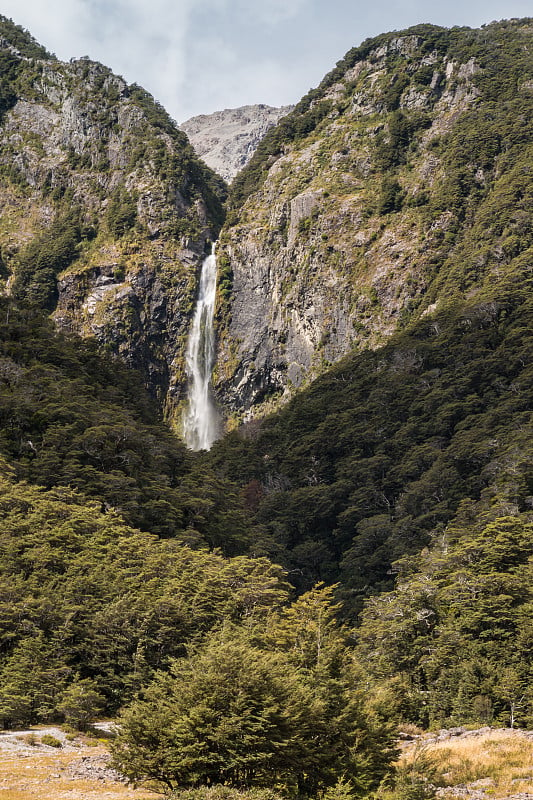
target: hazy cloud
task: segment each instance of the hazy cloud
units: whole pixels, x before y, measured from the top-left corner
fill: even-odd
[[[251,3],[246,0],[240,0],[236,4],[238,11],[244,18],[248,18],[258,23],[272,25],[278,25],[299,15],[311,4],[309,0],[264,0],[258,3]],[[231,0],[226,4],[231,6]]]

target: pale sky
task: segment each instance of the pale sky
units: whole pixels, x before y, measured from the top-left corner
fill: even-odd
[[[329,0],[0,0],[0,13],[26,28],[43,45],[64,61],[86,55],[105,64],[128,81],[142,85],[165,107],[176,121],[182,122],[194,115],[248,104],[261,103],[277,106],[296,102],[325,75],[350,48],[358,45],[367,37],[425,22],[446,26],[463,25],[474,27],[503,18],[533,16],[533,0]]]

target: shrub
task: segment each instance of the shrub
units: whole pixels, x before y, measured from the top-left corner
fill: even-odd
[[[85,731],[90,723],[103,709],[105,705],[105,699],[97,690],[96,684],[90,679],[75,681],[64,692],[60,702],[57,707],[58,711],[64,715],[66,723],[81,731]]]
[[[169,796],[169,800],[281,800],[280,795],[269,789],[260,789],[240,790],[224,785],[215,785],[208,787],[203,787],[186,790],[179,790],[174,792]]]
[[[110,231],[115,237],[121,237],[134,226],[137,216],[137,208],[135,200],[127,191],[124,187],[118,187],[115,191],[112,197],[107,210],[106,217],[107,224]]]
[[[53,735],[49,734],[44,734],[41,738],[41,744],[56,748],[61,748],[63,745],[61,741]]]

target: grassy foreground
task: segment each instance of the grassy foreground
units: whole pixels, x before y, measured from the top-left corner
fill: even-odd
[[[413,776],[425,778],[438,787],[437,796],[452,799],[456,797],[495,800],[533,793],[533,732],[515,730],[486,728],[449,738],[427,734],[405,744],[398,765],[411,782]],[[107,753],[105,742],[78,739],[66,748],[53,748],[40,745],[27,746],[28,737],[20,737],[20,749],[3,749],[0,734],[0,800],[121,800],[154,800],[161,797],[145,789],[134,789],[116,781],[94,777],[76,777],[76,766],[83,759],[96,760]],[[40,731],[35,729],[38,742]]]
[[[123,783],[98,776],[98,769],[89,777],[91,765],[100,763],[107,754],[105,743],[101,740],[78,738],[62,747],[46,746],[40,742],[45,729],[35,728],[31,734],[24,733],[15,737],[0,734],[0,800],[154,800],[159,796],[147,791],[128,787]]]

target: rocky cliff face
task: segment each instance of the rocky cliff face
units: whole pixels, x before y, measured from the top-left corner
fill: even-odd
[[[525,119],[532,109],[533,66],[526,46],[533,30],[528,21],[489,25],[480,31],[419,26],[406,32],[381,36],[350,52],[331,74],[264,138],[255,156],[233,184],[232,207],[218,249],[222,283],[218,314],[220,349],[216,375],[218,395],[228,414],[249,417],[275,406],[350,350],[372,348],[416,316],[432,312],[445,297],[487,291],[513,255],[531,244],[517,208],[513,214],[503,198],[506,191],[520,196],[518,169],[531,142]],[[498,221],[500,203],[507,222]],[[521,78],[516,78],[518,52]]]
[[[187,135],[197,154],[217,173],[230,182],[235,176],[249,161],[266,132],[293,109],[293,105],[276,108],[260,104],[220,111],[207,115],[201,115],[191,118],[180,126]]]
[[[222,218],[223,182],[198,160],[187,140],[162,109],[140,87],[130,86],[103,66],[83,58],[66,64],[53,59],[6,19],[0,19],[3,102],[0,135],[0,201],[3,207],[0,243],[4,273],[15,299],[50,309],[60,327],[87,336],[93,336],[130,365],[140,370],[151,390],[172,417],[178,407],[183,387],[183,351],[196,289],[198,271],[209,241],[215,237]]]

